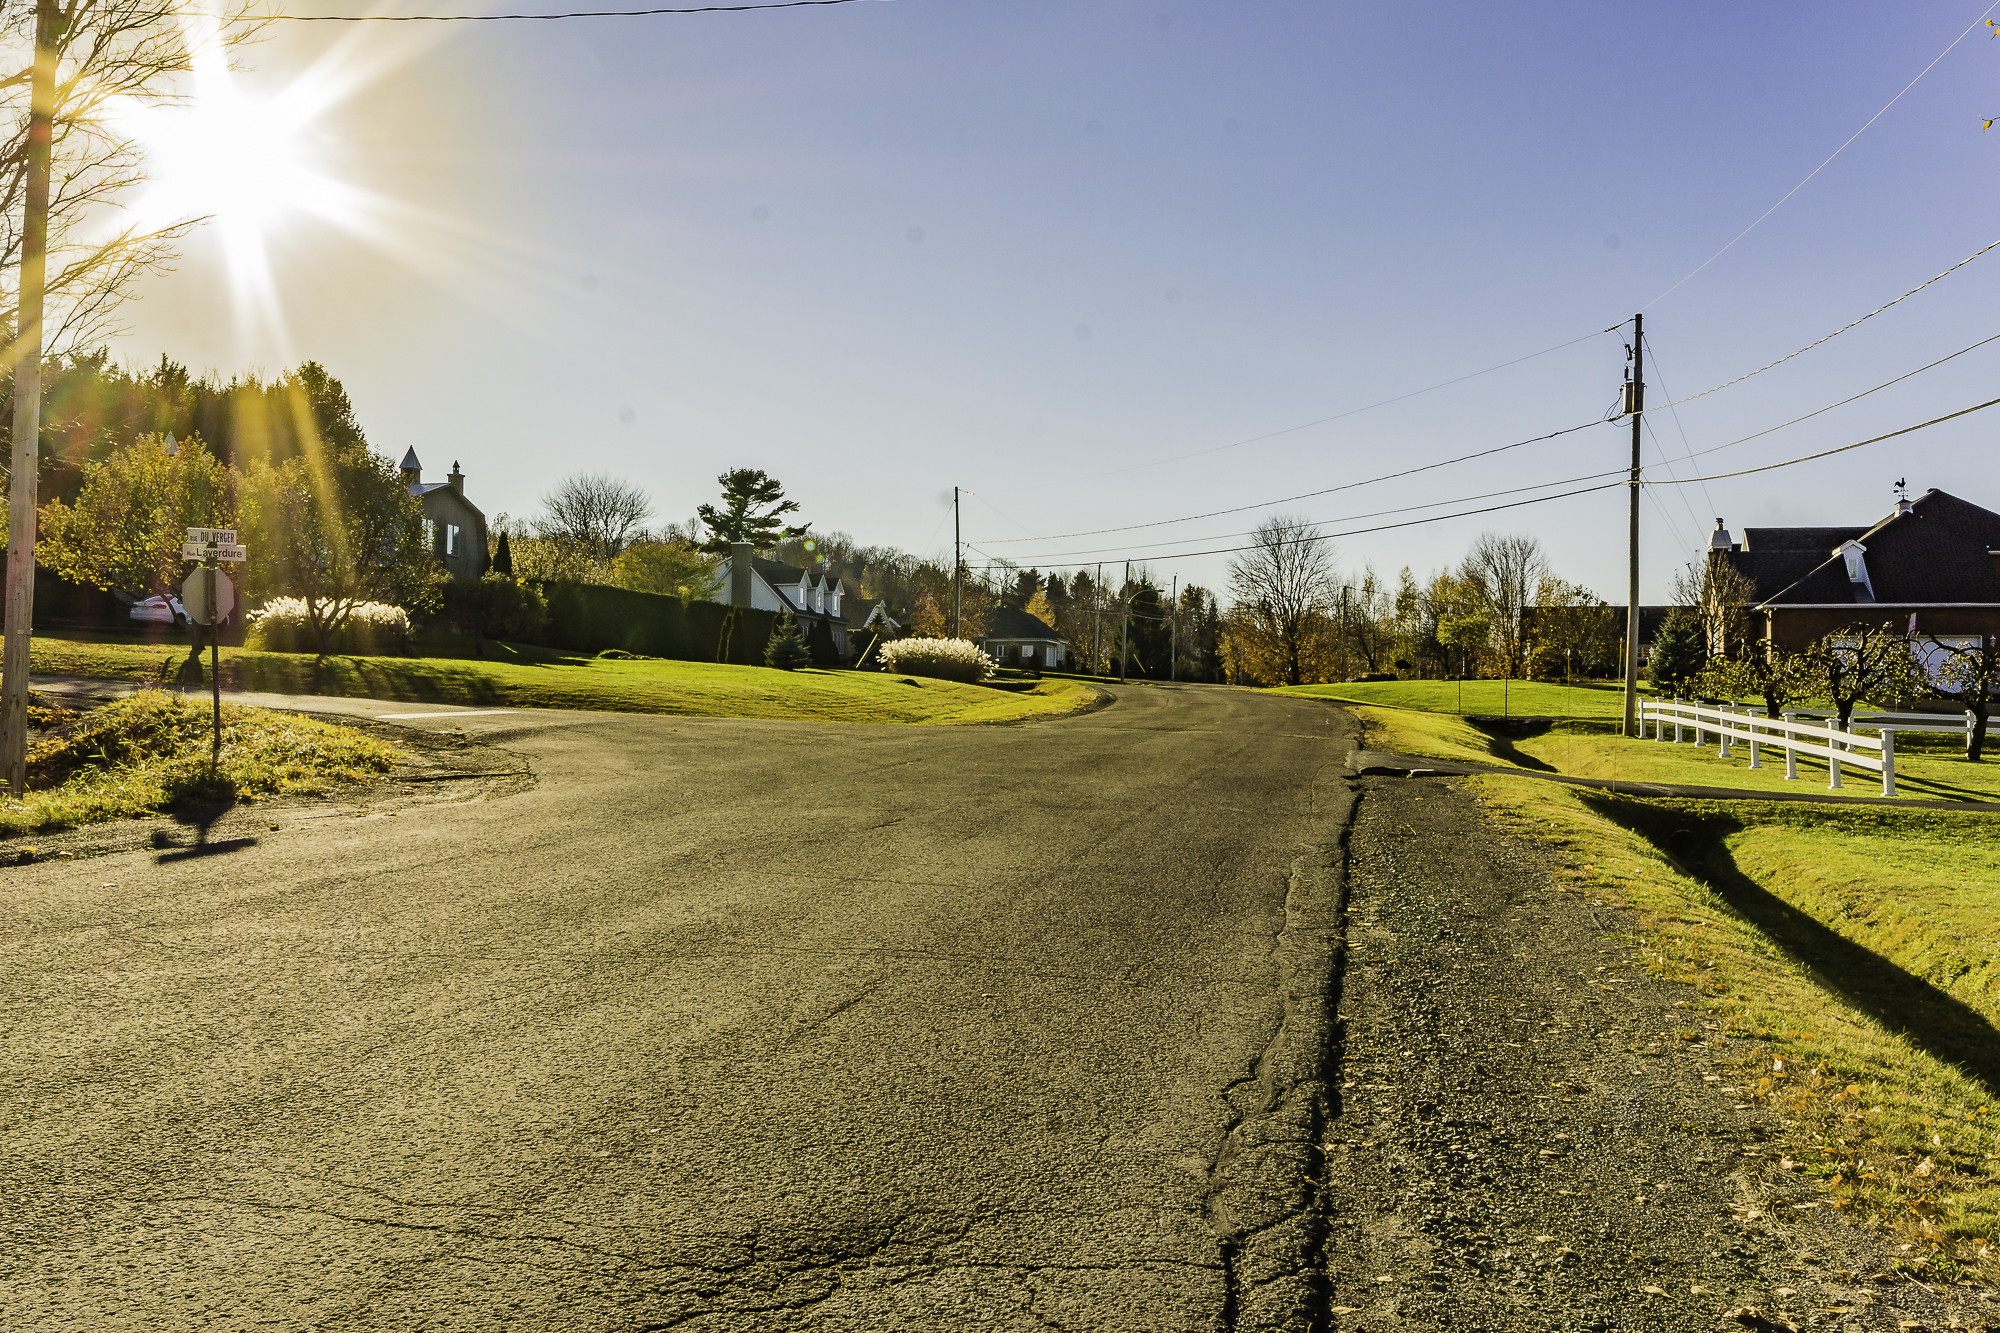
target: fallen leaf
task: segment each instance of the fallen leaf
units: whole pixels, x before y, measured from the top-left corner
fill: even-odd
[[[1640,1288],[1642,1293],[1651,1295],[1664,1296],[1667,1294],[1663,1289],[1657,1286],[1647,1285]]]
[[[1539,1235],[1534,1238],[1535,1243],[1542,1244],[1552,1243],[1555,1239],[1552,1235]]]
[[[1331,1308],[1329,1312],[1335,1314],[1358,1313],[1361,1307],[1336,1306]]]
[[[1927,1176],[1933,1173],[1934,1167],[1930,1158],[1926,1157],[1918,1164],[1914,1170],[1916,1175],[1923,1176]]]

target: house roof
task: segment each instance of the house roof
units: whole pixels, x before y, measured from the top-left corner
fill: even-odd
[[[1720,556],[1754,582],[1758,605],[1853,604],[2000,603],[2000,580],[1989,552],[2000,550],[2000,515],[1934,488],[1869,528],[1747,529],[1743,548]],[[1850,540],[1863,546],[1868,585],[1850,582],[1840,550]]]
[[[407,451],[400,465],[401,470],[421,472],[422,466],[412,445]]]
[[[1060,635],[1037,617],[1023,610],[1010,607],[1001,607],[990,613],[987,630],[979,637],[988,640],[1044,640],[1062,642]]]
[[[809,577],[816,577],[829,586],[842,582],[837,575],[831,577],[818,571],[804,569],[761,557],[752,554],[752,567],[773,587],[795,585]]]

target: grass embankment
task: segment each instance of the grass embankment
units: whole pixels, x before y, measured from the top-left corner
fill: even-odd
[[[1631,941],[1639,966],[1692,987],[1682,1041],[1706,1041],[1721,1031],[1748,1044],[1723,1054],[1726,1089],[1773,1112],[1781,1161],[1821,1182],[1830,1205],[1866,1223],[1902,1232],[1927,1271],[1951,1274],[1956,1264],[2000,1274],[2000,943],[2000,817],[1966,812],[1726,801],[1643,800],[1535,781],[1485,776],[1472,781],[1481,801],[1513,830],[1556,851],[1561,885],[1636,910],[1643,928]],[[1564,744],[1561,735],[1511,743],[1493,740],[1458,718],[1361,708],[1371,745],[1404,752],[1505,762],[1510,749]]]
[[[1539,734],[1517,738],[1493,734],[1451,714],[1376,707],[1358,707],[1377,748],[1420,757],[1505,765],[1588,778],[1777,792],[1828,792],[1827,764],[1822,760],[1802,755],[1797,762],[1798,780],[1786,780],[1782,751],[1760,746],[1760,768],[1748,768],[1749,746],[1736,741],[1729,759],[1720,758],[1712,732],[1703,745],[1694,745],[1692,728],[1683,728],[1684,743],[1625,739],[1609,723],[1557,722]],[[1897,796],[1951,802],[2000,800],[2000,762],[1967,763],[1962,756],[1962,740],[1954,733],[1898,733],[1896,762]],[[1872,796],[1880,794],[1879,775],[1848,765],[1843,768],[1842,796]]]
[[[389,770],[397,758],[394,747],[354,730],[268,710],[224,704],[220,764],[212,773],[213,714],[210,706],[160,690],[148,690],[89,712],[35,707],[30,719],[44,734],[28,750],[28,791],[24,800],[0,797],[0,835],[50,831],[108,819],[286,795],[324,792],[342,784],[372,780]]]
[[[1558,684],[1541,682],[1486,680],[1401,680],[1395,681],[1323,684],[1280,688],[1276,692],[1334,699],[1352,703],[1447,713],[1578,718],[1623,718],[1623,686],[1615,683]],[[1650,695],[1651,688],[1643,685],[1640,693]]]
[[[222,649],[224,688],[277,693],[335,695],[405,702],[872,723],[949,724],[1004,722],[1073,712],[1091,703],[1091,691],[1074,682],[1046,681],[1018,693],[933,679],[868,672],[775,669],[666,660],[575,657],[509,645],[489,644],[487,659],[335,656],[318,662],[310,655]],[[51,674],[157,682],[186,656],[186,647],[35,637],[30,669]]]

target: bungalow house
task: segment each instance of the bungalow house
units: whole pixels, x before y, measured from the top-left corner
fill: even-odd
[[[756,555],[748,544],[736,543],[721,562],[710,600],[725,604],[793,614],[808,643],[823,624],[840,659],[847,662],[867,646],[871,633],[890,634],[900,626],[888,614],[884,602],[865,600],[838,575],[792,566]]]
[[[1021,609],[1000,607],[990,615],[987,629],[977,640],[979,646],[998,664],[1031,670],[1056,669],[1066,660],[1067,643],[1050,627],[1037,617]]]
[[[412,446],[400,464],[402,481],[421,504],[426,523],[432,535],[433,551],[454,579],[475,580],[485,572],[487,561],[487,528],[483,513],[464,496],[464,477],[456,460],[445,481],[427,483],[422,480],[422,466]]]
[[[1893,511],[1870,527],[1745,528],[1740,544],[1720,524],[1711,539],[1710,559],[1733,568],[1752,583],[1752,626],[1777,649],[1794,650],[1850,626],[1893,623],[1911,632],[1967,641],[1979,636],[2000,636],[2000,515],[1933,488],[1915,500],[1899,499]]]

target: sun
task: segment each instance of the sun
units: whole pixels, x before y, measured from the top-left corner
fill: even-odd
[[[325,110],[352,89],[344,81],[310,70],[273,92],[251,87],[231,70],[217,42],[197,42],[186,98],[166,105],[121,104],[113,111],[114,122],[143,155],[145,183],[132,201],[126,220],[147,231],[195,220],[212,234],[227,265],[240,319],[247,326],[263,323],[281,331],[282,322],[270,266],[271,239],[308,218],[353,228],[366,208],[365,194],[326,173],[316,148],[316,123]]]

